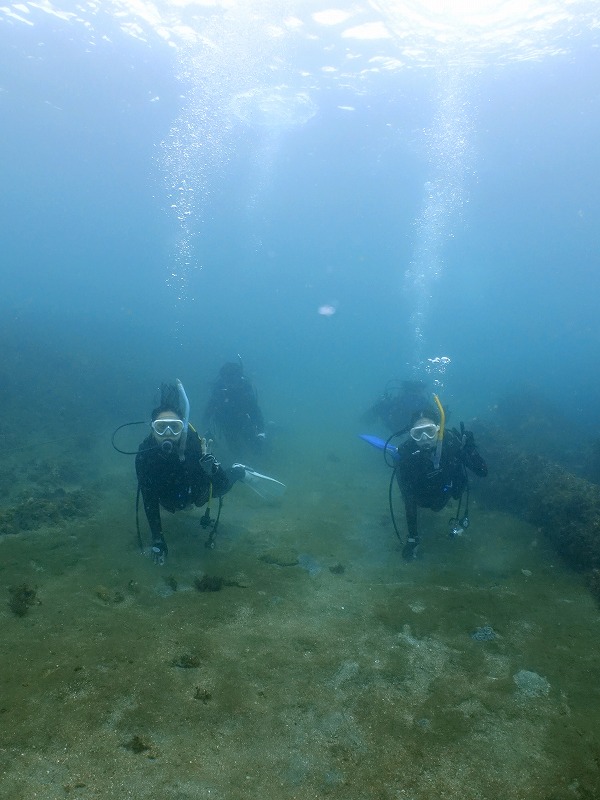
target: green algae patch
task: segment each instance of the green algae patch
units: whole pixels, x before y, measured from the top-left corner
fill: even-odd
[[[25,584],[9,587],[9,598],[8,605],[10,609],[15,616],[21,617],[25,616],[33,605],[39,604],[40,600],[37,600],[37,589]]]
[[[74,519],[88,517],[92,512],[93,501],[90,494],[81,490],[67,491],[60,488],[54,491],[29,496],[17,504],[8,507],[0,511],[0,534],[16,534],[26,531],[34,530],[47,526],[57,526]]]
[[[138,735],[134,735],[131,739],[121,745],[123,748],[137,755],[145,753],[151,750],[151,745],[142,737]]]
[[[293,549],[287,548],[272,548],[259,556],[259,560],[267,564],[283,567],[295,566],[299,564],[299,559],[298,555]]]
[[[220,576],[203,575],[202,577],[195,577],[194,582],[195,588],[200,592],[214,592],[219,591],[225,587],[230,587],[247,588],[247,585],[236,580],[227,579]]]

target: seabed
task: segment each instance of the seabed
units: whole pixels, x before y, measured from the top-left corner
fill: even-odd
[[[449,513],[423,514],[424,556],[414,564],[403,563],[387,510],[387,473],[383,465],[357,470],[359,443],[333,455],[313,447],[309,458],[271,464],[269,472],[289,484],[288,492],[277,505],[267,505],[241,485],[226,498],[215,550],[207,550],[198,514],[163,515],[171,558],[161,569],[139,553],[135,534],[133,464],[108,452],[93,456],[104,472],[78,482],[59,468],[63,456],[48,456],[42,489],[21,475],[1,511],[32,501],[37,490],[58,501],[79,490],[90,501],[74,512],[28,531],[0,536],[2,647],[0,653],[0,795],[13,800],[80,798],[188,800],[307,800],[314,797],[335,800],[564,800],[600,798],[600,612],[581,577],[564,566],[540,533],[508,513],[488,512],[473,497],[469,532],[453,541],[446,536]]]

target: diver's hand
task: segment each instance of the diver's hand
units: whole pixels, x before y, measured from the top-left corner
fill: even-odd
[[[202,457],[209,455],[213,442],[214,441],[210,438],[201,437],[200,440],[201,451]]]
[[[160,566],[164,565],[168,554],[168,549],[166,543],[163,538],[159,540],[153,540],[151,548],[151,553],[154,563]]]
[[[208,477],[212,477],[217,470],[219,465],[213,454],[208,453],[200,458],[200,465],[202,469]]]
[[[209,452],[212,441],[202,438],[200,441],[202,455],[200,459],[200,466],[205,473],[210,479],[219,468],[219,464],[216,460],[213,454]]]

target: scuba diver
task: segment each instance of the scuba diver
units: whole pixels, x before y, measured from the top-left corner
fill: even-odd
[[[390,444],[391,439],[406,432],[401,430],[394,434],[385,442],[373,436],[362,436],[366,441],[384,451],[387,464],[391,456],[393,471],[390,487],[390,509],[396,534],[401,538],[396,526],[391,500],[391,489],[395,478],[400,489],[405,507],[408,534],[403,546],[402,557],[408,560],[416,559],[420,540],[418,522],[418,508],[427,508],[437,512],[442,510],[452,498],[459,501],[456,515],[449,520],[450,536],[454,538],[462,533],[469,525],[468,507],[469,499],[468,469],[480,477],[487,477],[488,471],[486,463],[477,450],[472,432],[465,430],[464,424],[460,423],[460,431],[456,429],[446,430],[444,410],[438,397],[434,395],[437,411],[431,407],[415,413],[408,437],[398,448]],[[462,496],[466,493],[465,513],[461,516]]]
[[[244,373],[241,357],[238,355],[238,361],[227,362],[221,367],[218,377],[213,385],[210,397],[203,415],[203,430],[221,434],[232,452],[255,455],[264,449],[266,441],[265,427],[262,413],[258,404],[257,393],[250,380]]]
[[[178,380],[176,385],[162,384],[160,405],[151,412],[151,432],[139,446],[135,462],[138,484],[151,533],[151,552],[154,562],[160,565],[165,563],[168,551],[162,530],[160,506],[172,513],[193,506],[208,506],[200,524],[211,529],[207,546],[214,547],[214,537],[220,516],[223,496],[239,481],[247,484],[264,498],[277,497],[286,487],[278,481],[255,472],[243,464],[234,464],[229,470],[224,470],[210,451],[210,442],[199,436],[189,422],[189,403],[182,383]],[[210,502],[213,497],[219,498],[219,507],[216,522],[210,519]]]
[[[421,381],[400,381],[392,380],[387,383],[383,394],[373,406],[361,416],[362,421],[367,423],[381,420],[391,432],[403,430],[408,430],[415,413],[426,407],[429,402],[427,398],[425,384]]]

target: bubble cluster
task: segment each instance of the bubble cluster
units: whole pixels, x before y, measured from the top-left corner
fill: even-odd
[[[427,358],[424,363],[424,371],[433,378],[432,382],[435,387],[442,387],[444,384],[443,379],[446,373],[448,367],[451,363],[451,358],[447,356],[433,357]]]
[[[473,152],[471,146],[472,113],[469,101],[469,77],[461,72],[449,70],[439,81],[436,102],[437,109],[430,129],[424,132],[427,152],[428,177],[423,186],[422,209],[414,223],[415,241],[412,260],[404,273],[404,287],[413,310],[410,320],[413,339],[413,369],[418,372],[424,367],[423,348],[429,308],[435,282],[442,272],[446,245],[454,235],[454,228],[460,220],[464,203],[466,177],[472,168]]]

